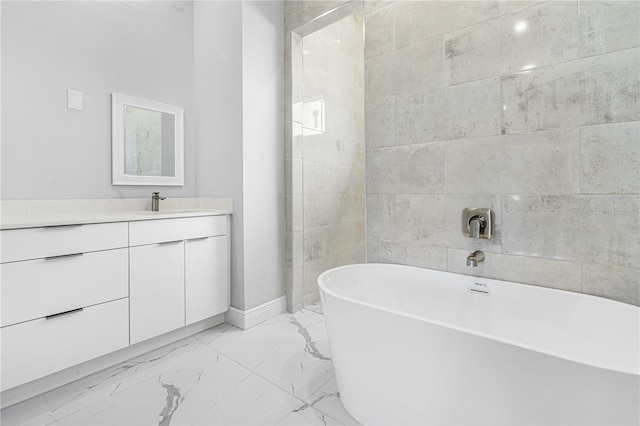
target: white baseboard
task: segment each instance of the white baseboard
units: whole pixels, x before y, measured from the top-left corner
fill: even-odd
[[[215,316],[173,331],[127,347],[100,357],[18,386],[4,391],[0,395],[0,408],[5,408],[85,377],[116,365],[120,363],[175,342],[179,340],[220,324],[224,322],[223,313]]]
[[[232,307],[225,313],[225,322],[242,329],[247,329],[276,316],[286,311],[286,296],[279,297],[281,298],[274,299],[263,304],[245,311]]]

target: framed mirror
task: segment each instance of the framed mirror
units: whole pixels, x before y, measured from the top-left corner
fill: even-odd
[[[184,182],[184,108],[135,97],[113,93],[112,100],[112,185],[127,185],[182,186]]]

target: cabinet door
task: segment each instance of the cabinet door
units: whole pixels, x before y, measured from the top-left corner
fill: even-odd
[[[131,344],[174,330],[185,325],[184,294],[184,241],[178,241],[158,244],[134,247],[130,247],[130,332]]]
[[[201,239],[187,240],[185,247],[185,273],[186,323],[190,324],[221,313],[228,310],[228,298],[229,286],[228,279],[227,236],[217,236]]]

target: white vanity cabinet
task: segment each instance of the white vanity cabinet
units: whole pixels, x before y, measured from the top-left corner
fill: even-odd
[[[130,248],[130,340],[132,344],[148,339],[184,326],[184,241],[172,241],[140,246]]]
[[[227,218],[223,216],[207,216],[203,217],[139,221],[130,223],[130,296],[131,322],[130,331],[132,344],[225,312],[229,305],[229,283],[227,237]]]
[[[229,310],[229,273],[228,242],[227,237],[218,235],[205,238],[190,239],[185,242],[185,304],[186,326]]]
[[[229,309],[229,271],[228,214],[210,215],[198,213],[178,217],[170,213],[151,219],[140,219],[140,213],[120,216],[118,220],[102,223],[73,224],[57,226],[34,226],[0,231],[0,299],[1,387],[3,391],[194,323],[215,317]],[[204,321],[194,328],[210,322]]]
[[[127,346],[129,342],[128,317],[128,223],[108,223],[90,225],[3,230],[0,235],[1,244],[0,283],[2,362],[2,390],[12,387]]]

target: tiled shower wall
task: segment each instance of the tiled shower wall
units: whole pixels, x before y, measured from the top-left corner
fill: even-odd
[[[302,225],[304,278],[303,303],[307,306],[319,301],[318,277],[323,271],[345,264],[361,263],[365,261],[365,195],[364,94],[363,14],[359,13],[342,19],[302,38],[303,109],[302,113],[303,221]]]
[[[369,262],[391,262],[476,275],[593,294],[638,305],[640,297],[640,2],[570,1],[531,2],[399,1],[395,2],[365,2],[367,217],[367,253]],[[496,239],[476,240],[462,237],[460,212],[465,207],[491,207],[496,213]],[[476,268],[467,268],[465,259],[472,250],[484,250],[487,259]]]
[[[309,290],[312,286],[305,284],[305,259],[313,255],[304,248],[304,218],[303,145],[303,103],[304,89],[303,60],[303,36],[308,35],[357,11],[362,11],[361,1],[305,0],[284,2],[285,48],[285,97],[285,210],[285,290],[288,312],[295,312],[304,306],[305,286]],[[311,290],[306,298],[309,303],[317,294],[310,296]],[[348,10],[344,13],[338,12],[339,18],[333,11],[337,10]],[[362,44],[359,49],[361,61],[363,61]],[[310,206],[307,205],[307,215],[311,214]],[[312,216],[306,219],[316,220]],[[319,205],[321,211],[325,206]],[[314,262],[310,262],[307,266],[311,266]],[[315,184],[324,184],[322,181]]]

